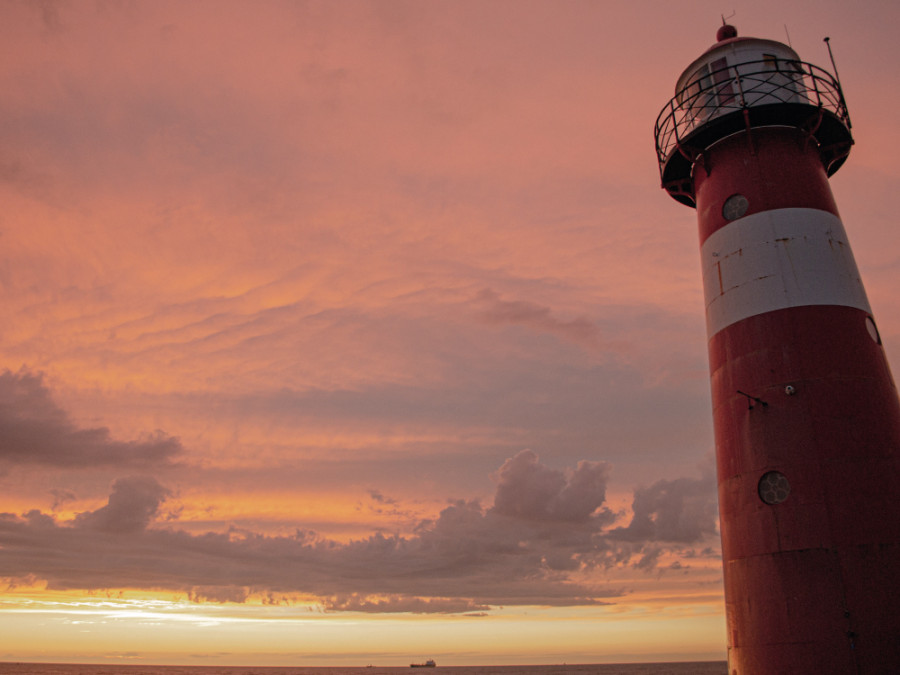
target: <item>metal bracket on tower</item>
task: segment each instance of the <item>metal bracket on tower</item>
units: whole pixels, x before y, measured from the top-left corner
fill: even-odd
[[[823,109],[820,105],[817,115],[812,117],[800,127],[804,137],[801,147],[805,152],[809,146],[810,140],[815,138],[815,135],[820,126],[823,119]]]
[[[752,410],[754,407],[754,402],[760,404],[764,407],[768,406],[767,402],[758,397],[753,396],[737,389],[737,393],[747,398],[748,400],[748,410]]]

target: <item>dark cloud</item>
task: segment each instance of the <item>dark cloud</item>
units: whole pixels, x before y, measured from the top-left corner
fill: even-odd
[[[529,519],[583,522],[592,516],[606,501],[606,488],[610,467],[609,463],[582,461],[569,476],[539,463],[537,455],[529,450],[524,450],[504,463],[496,474],[497,487],[493,510],[498,514]],[[612,516],[608,510],[603,515],[605,520]]]
[[[159,432],[143,440],[126,442],[112,439],[107,428],[80,429],[53,400],[40,375],[26,372],[13,373],[8,370],[0,373],[0,442],[0,469],[26,465],[44,465],[68,468],[127,467],[142,468],[169,464],[183,451],[178,439]]]
[[[369,494],[372,500],[378,503],[388,505],[393,505],[397,504],[397,500],[390,498],[384,496],[380,491],[376,490],[369,490]]]
[[[54,498],[52,510],[55,511],[66,503],[73,501],[77,499],[75,493],[69,490],[55,489],[51,489],[50,493]]]
[[[137,476],[119,479],[113,484],[107,505],[95,511],[79,514],[74,521],[75,526],[111,533],[142,532],[158,514],[160,505],[170,493],[153,478]]]
[[[680,503],[673,495],[689,492],[690,480],[675,480],[643,491],[634,498],[639,509],[631,525],[608,532],[613,517],[604,504],[609,465],[599,462],[580,462],[576,468],[560,472],[541,463],[534,452],[523,451],[507,461],[496,473],[497,489],[493,506],[484,509],[477,501],[459,501],[448,505],[435,519],[420,522],[411,536],[379,533],[348,542],[330,540],[303,529],[290,536],[270,536],[235,528],[223,533],[190,534],[163,520],[160,509],[170,492],[152,477],[138,476],[115,480],[107,504],[64,523],[36,510],[22,515],[0,514],[0,576],[13,582],[27,578],[42,579],[53,589],[92,589],[141,588],[183,592],[195,601],[242,602],[255,593],[276,604],[295,594],[317,596],[326,611],[466,613],[501,605],[586,605],[606,603],[624,592],[606,581],[609,569],[628,566],[649,572],[658,567],[663,554],[682,551],[682,541],[705,538],[710,527],[693,513],[708,513],[714,502],[703,505],[685,498]],[[638,535],[647,519],[659,518],[669,503],[681,508],[672,525],[660,524],[642,540]]]
[[[711,475],[699,479],[683,478],[671,480],[661,480],[648,487],[642,487],[635,490],[632,508],[633,516],[628,526],[616,528],[610,533],[610,537],[630,541],[655,541],[691,544],[698,543],[717,532],[717,507],[715,482]]]
[[[633,566],[637,569],[646,571],[650,571],[656,569],[663,551],[661,547],[657,546],[647,546],[643,551],[642,555],[634,562]]]

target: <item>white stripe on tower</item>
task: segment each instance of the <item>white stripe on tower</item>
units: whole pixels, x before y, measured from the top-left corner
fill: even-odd
[[[832,305],[853,307],[870,314],[870,306],[841,220],[830,212],[807,208],[783,208],[753,214],[727,224],[709,236],[701,248],[708,334],[710,338],[724,328],[749,317],[784,308],[815,305]]]

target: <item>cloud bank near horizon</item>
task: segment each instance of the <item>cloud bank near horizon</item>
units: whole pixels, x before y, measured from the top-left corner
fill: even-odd
[[[535,452],[524,449],[508,459],[491,475],[496,487],[491,505],[465,500],[451,501],[435,518],[421,519],[409,534],[375,534],[343,542],[307,529],[299,518],[292,536],[276,536],[232,526],[227,531],[192,533],[184,529],[178,510],[166,510],[167,501],[179,490],[154,477],[154,466],[165,472],[176,452],[157,452],[157,445],[115,441],[104,430],[79,430],[54,403],[38,375],[0,373],[0,431],[14,430],[3,459],[11,469],[39,462],[88,473],[109,462],[124,470],[145,469],[114,480],[105,505],[65,519],[34,509],[22,514],[0,513],[0,574],[10,588],[42,582],[50,589],[87,590],[143,589],[179,592],[198,602],[244,602],[253,596],[274,604],[309,597],[328,611],[451,613],[484,612],[492,607],[518,605],[569,606],[607,603],[628,593],[627,585],[604,582],[610,570],[628,568],[646,573],[683,569],[691,558],[714,555],[717,533],[713,477],[664,479],[635,491],[631,515],[612,512],[606,499],[613,466],[604,461],[581,461],[573,468],[558,470],[543,464]],[[23,409],[45,420],[43,425],[25,425]],[[377,491],[369,496],[381,505],[392,502]]]

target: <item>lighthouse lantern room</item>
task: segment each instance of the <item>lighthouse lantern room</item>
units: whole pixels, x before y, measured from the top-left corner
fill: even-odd
[[[846,158],[853,143],[850,120],[839,82],[831,73],[815,65],[803,62],[792,48],[777,41],[739,36],[732,26],[726,25],[719,29],[717,42],[685,69],[676,84],[676,94],[658,116],[655,131],[658,158],[663,186],[676,200],[691,206],[696,205],[690,179],[692,165],[705,148],[721,138],[756,127],[783,125],[802,129],[815,142],[829,177],[837,170]]]

